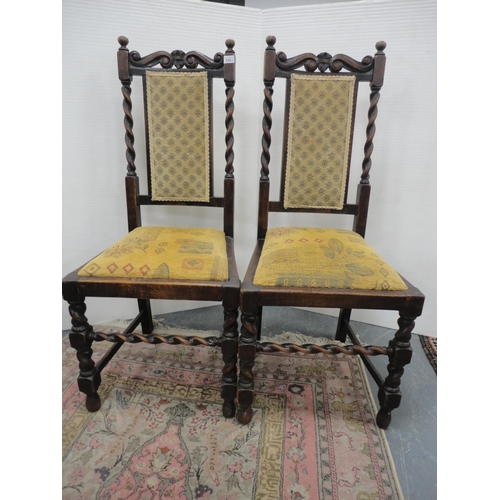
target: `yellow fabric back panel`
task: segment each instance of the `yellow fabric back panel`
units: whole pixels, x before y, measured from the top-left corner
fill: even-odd
[[[350,136],[352,123],[355,88],[355,76],[304,75],[292,74],[291,79],[287,161],[286,167],[284,208],[318,208],[343,209],[349,158]]]
[[[82,268],[79,272],[78,276],[109,277],[159,278],[185,280],[228,281],[228,266],[225,237],[224,233],[215,229],[197,228],[183,228],[147,226],[137,228],[110,247]]]
[[[346,230],[292,227],[278,227],[267,231],[264,246],[254,279],[254,284],[268,286],[315,287],[338,288],[365,290],[406,290],[407,286],[393,268],[387,264],[361,236],[354,232]]]
[[[152,199],[158,201],[195,201],[208,202],[210,181],[209,176],[209,124],[208,81],[206,72],[188,73],[173,73],[146,71],[146,78],[150,159],[152,194]]]

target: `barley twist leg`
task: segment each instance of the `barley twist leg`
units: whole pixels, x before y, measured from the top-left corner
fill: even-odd
[[[101,382],[101,378],[100,373],[96,367],[92,357],[93,352],[91,346],[93,341],[88,339],[88,334],[92,332],[92,328],[89,324],[85,316],[86,306],[83,301],[69,303],[69,311],[72,318],[72,328],[69,336],[70,344],[77,352],[77,358],[79,362],[80,373],[78,377],[78,386],[80,391],[86,394],[86,406],[89,412],[94,412],[100,409],[101,403],[97,390]]]

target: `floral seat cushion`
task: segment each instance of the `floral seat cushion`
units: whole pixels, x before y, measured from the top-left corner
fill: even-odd
[[[111,277],[156,278],[186,280],[217,281],[228,281],[228,266],[225,236],[222,231],[204,228],[183,228],[152,226],[138,227],[88,263],[78,272],[78,276]]]
[[[262,253],[254,279],[254,284],[268,286],[318,287],[366,290],[406,290],[407,286],[395,270],[385,262],[361,236],[350,230],[291,227],[277,227],[267,231]]]

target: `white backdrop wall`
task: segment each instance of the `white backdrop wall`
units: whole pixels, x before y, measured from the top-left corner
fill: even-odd
[[[63,250],[63,276],[112,243],[126,232],[124,181],[126,170],[122,99],[116,67],[117,36],[124,35],[130,39],[129,48],[145,55],[159,49],[200,50],[210,56],[225,49],[225,38],[236,40],[237,74],[235,101],[235,148],[236,212],[235,242],[238,268],[242,277],[250,258],[256,234],[262,110],[262,59],[266,35],[277,36],[276,48],[290,56],[305,52],[344,52],[358,59],[375,52],[374,43],[379,40],[387,41],[387,66],[385,83],[381,93],[371,172],[372,196],[366,239],[404,276],[420,288],[427,297],[423,315],[417,322],[415,333],[437,336],[436,257],[436,0],[372,0],[260,10],[192,0],[113,0],[105,3],[99,0],[63,0]],[[87,314],[91,323],[131,317],[136,313],[133,300],[89,298]],[[358,106],[357,117],[363,124],[356,133],[351,171],[351,195],[354,195],[361,167],[368,96]],[[133,90],[133,113],[137,118],[135,128],[138,172],[145,187],[143,128],[139,124],[142,111],[140,89]],[[374,311],[355,311],[352,319],[393,328],[398,314]],[[219,214],[216,208],[212,217],[199,218],[199,209],[193,208],[190,214],[167,224],[219,226]],[[153,310],[155,314],[208,305],[207,303],[153,301]],[[157,213],[146,209],[143,214],[143,224],[163,224],[165,213],[172,213],[172,208],[161,207]],[[271,180],[277,182],[282,147],[276,138],[272,145]],[[220,150],[215,157],[217,169],[222,173],[224,166],[224,130],[214,136]],[[271,220],[277,224],[300,224],[309,222],[308,216],[284,215]],[[276,102],[272,132],[280,132],[282,109]],[[222,130],[224,93],[220,85],[221,113],[213,118]],[[63,329],[71,327],[67,307],[63,301],[62,319]],[[351,220],[343,218],[337,221],[339,226],[350,228]],[[282,88],[278,84],[274,95],[277,102]],[[320,218],[318,225],[327,225],[329,220]],[[337,314],[337,310],[320,310],[324,313]]]

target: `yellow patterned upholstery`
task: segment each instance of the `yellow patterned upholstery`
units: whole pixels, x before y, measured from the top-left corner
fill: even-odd
[[[268,230],[259,264],[254,279],[254,284],[268,286],[317,287],[356,289],[361,290],[406,290],[407,286],[396,272],[369,246],[361,236],[354,232],[346,230],[292,227],[279,227]]]
[[[356,80],[354,76],[316,76],[291,74],[290,113],[287,160],[286,168],[284,208],[318,208],[343,209],[348,169],[351,129],[353,118],[353,106]]]
[[[113,245],[83,267],[79,272],[78,276],[109,277],[160,278],[186,280],[219,281],[228,281],[228,266],[225,237],[224,233],[215,229],[195,228],[184,228],[147,226],[137,228]]]
[[[181,73],[146,71],[146,78],[150,163],[151,171],[152,199],[158,201],[209,201],[209,126],[208,81],[206,72]]]

